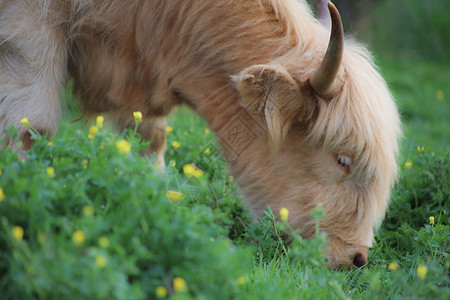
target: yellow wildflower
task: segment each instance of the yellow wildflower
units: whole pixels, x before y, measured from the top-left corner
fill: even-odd
[[[430,216],[429,219],[431,225],[434,225],[434,216]]]
[[[171,167],[175,167],[176,166],[176,162],[174,161],[173,160],[170,164]]]
[[[133,116],[136,122],[138,122],[142,121],[143,116],[141,112],[139,111],[135,111],[134,113],[133,111]]]
[[[395,262],[391,262],[388,266],[388,269],[392,271],[393,271],[397,270],[399,266],[397,262],[393,261]]]
[[[174,277],[173,283],[174,291],[176,292],[180,292],[186,289],[186,283],[184,279],[180,277],[176,277],[175,279]]]
[[[24,231],[22,227],[18,226],[14,226],[12,230],[13,238],[18,241],[22,241],[24,233]]]
[[[406,162],[405,165],[406,166],[404,167],[411,168],[412,163],[410,162]]]
[[[47,175],[51,178],[54,178],[55,175],[55,171],[53,167],[47,167],[46,170]]]
[[[124,153],[128,153],[131,149],[131,147],[130,143],[126,140],[120,140],[116,142],[116,146],[120,151]]]
[[[245,284],[246,280],[244,276],[239,276],[237,279],[237,283],[240,285]]]
[[[167,292],[168,293],[166,288],[162,286],[158,286],[157,288],[156,286],[155,293],[158,298],[165,298],[167,296]]]
[[[90,205],[85,205],[83,208],[83,212],[84,216],[88,216],[88,217],[93,215],[94,211],[93,207]]]
[[[173,140],[172,145],[175,149],[180,147],[181,145],[178,141],[174,141]]]
[[[89,132],[91,134],[95,136],[98,132],[98,127],[94,125],[90,127]]]
[[[98,115],[100,116],[97,116],[96,120],[96,124],[98,128],[102,128],[103,127],[104,117],[102,115]]]
[[[97,255],[95,258],[95,263],[98,268],[104,268],[106,266],[107,260],[103,255]]]
[[[183,195],[182,193],[177,191],[176,191],[171,190],[167,191],[167,197],[172,201],[176,202],[180,201],[183,197]]]
[[[74,244],[77,246],[82,245],[85,240],[86,237],[83,231],[79,230],[76,230],[73,235],[72,239]]]
[[[201,169],[198,169],[194,170],[194,171],[192,175],[196,178],[200,178],[204,173]]]
[[[25,126],[28,127],[32,126],[31,125],[28,119],[26,117],[22,119],[21,119],[20,123]]]
[[[417,274],[420,279],[426,278],[425,277],[427,273],[427,267],[422,265],[420,266],[418,266],[417,270]]]
[[[205,130],[205,134],[209,134],[210,132],[210,131],[207,127]]]
[[[95,137],[96,136],[92,134],[88,134],[88,138],[91,140],[93,140]]]
[[[85,159],[82,161],[82,165],[84,169],[87,169],[88,165],[88,161]]]
[[[5,200],[6,197],[5,196],[4,192],[2,188],[0,188],[0,202]]]
[[[229,182],[233,182],[234,181],[234,177],[233,176],[229,176]]]
[[[438,101],[442,101],[444,98],[444,94],[442,90],[437,90],[436,95],[436,97]]]
[[[170,126],[166,126],[166,131],[167,133],[171,133],[173,130],[174,129]]]
[[[206,148],[204,151],[205,155],[206,154],[210,153],[210,148]]]
[[[419,152],[423,152],[424,150],[424,146],[420,147],[419,145],[417,148]]]
[[[289,210],[286,208],[284,207],[280,209],[280,214],[281,218],[283,221],[287,221],[289,214]]]
[[[48,146],[52,146],[54,144],[50,141],[46,144],[48,144]]]
[[[101,237],[100,239],[99,237],[98,243],[100,247],[104,248],[108,248],[110,244],[110,243],[109,239],[105,237]]]
[[[194,166],[190,164],[187,164],[183,166],[183,171],[185,175],[186,176],[188,177],[193,175],[195,171],[196,171]]]

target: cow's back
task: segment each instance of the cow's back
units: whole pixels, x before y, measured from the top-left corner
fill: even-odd
[[[78,9],[74,7],[68,20],[69,52],[68,69],[69,77],[73,79],[75,88],[85,112],[91,112],[95,113],[137,110],[154,115],[165,113],[164,107],[152,105],[152,96],[156,88],[158,76],[152,60],[143,61],[144,57],[139,52],[136,40],[137,31],[136,23],[141,19],[139,15],[143,8],[142,1],[111,1],[105,3],[89,5]],[[149,36],[153,35],[150,27]],[[154,1],[147,1],[154,5]]]
[[[269,60],[266,53],[273,55],[281,50],[280,43],[261,43],[280,35],[286,29],[281,24],[274,29],[273,25],[280,23],[277,19],[260,21],[265,8],[256,1],[238,2],[229,0],[217,1],[145,1],[141,0],[127,1],[116,0],[105,3],[73,7],[70,22],[70,43],[69,72],[75,81],[75,86],[86,109],[95,112],[123,110],[124,106],[134,110],[139,110],[150,115],[167,115],[171,107],[186,99],[177,95],[186,77],[218,76],[218,71],[225,80],[246,66]],[[248,22],[255,17],[255,22]],[[73,1],[82,3],[87,1]]]

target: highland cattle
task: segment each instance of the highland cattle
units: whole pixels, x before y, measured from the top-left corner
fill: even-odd
[[[148,154],[155,153],[157,161],[164,163],[166,117],[176,105],[188,105],[207,121],[214,132],[228,162],[230,170],[255,216],[261,216],[268,205],[277,213],[283,206],[290,211],[289,221],[306,239],[315,235],[314,219],[309,215],[317,203],[322,203],[326,216],[319,225],[327,233],[329,266],[333,268],[353,265],[359,267],[367,263],[367,252],[373,241],[373,231],[381,222],[388,206],[390,190],[396,176],[397,141],[400,135],[400,122],[394,100],[365,47],[344,37],[340,16],[335,6],[329,3],[332,33],[317,21],[304,1],[290,0],[127,0],[96,1],[92,0],[0,0],[0,131],[14,125],[20,130],[20,142],[11,143],[12,148],[28,149],[32,143],[29,132],[19,121],[26,116],[36,130],[55,135],[61,109],[60,90],[68,79],[72,81],[85,117],[105,114],[122,129],[133,124],[132,111],[142,111],[143,121],[138,130],[145,139],[152,141]]]

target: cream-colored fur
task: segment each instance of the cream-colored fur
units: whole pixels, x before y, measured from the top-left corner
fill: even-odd
[[[132,111],[141,110],[147,122],[140,129],[145,138],[153,140],[150,152],[157,152],[158,160],[163,163],[165,118],[176,105],[187,104],[201,115],[215,132],[242,192],[256,216],[261,216],[268,204],[277,213],[283,206],[290,210],[290,223],[306,238],[314,236],[314,225],[309,212],[321,201],[328,215],[320,225],[328,234],[330,266],[337,267],[351,264],[354,256],[366,253],[372,242],[374,229],[381,222],[388,204],[390,190],[396,175],[397,140],[400,135],[400,122],[392,97],[364,47],[346,40],[342,65],[336,80],[340,83],[332,98],[325,100],[316,95],[308,83],[311,74],[321,62],[327,47],[329,32],[315,20],[306,4],[295,0],[203,0],[181,1],[114,0],[106,1],[80,0],[0,0],[0,129],[15,125],[21,129],[23,141],[27,142],[26,131],[18,122],[25,116],[40,131],[55,133],[60,110],[59,91],[66,78],[72,78],[85,115],[107,113],[122,127],[127,125]],[[338,163],[338,156],[348,157],[351,163],[348,167]]]

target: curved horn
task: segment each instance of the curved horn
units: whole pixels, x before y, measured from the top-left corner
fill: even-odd
[[[329,98],[335,90],[335,79],[342,61],[344,41],[343,31],[343,27],[340,15],[336,7],[332,3],[328,3],[328,8],[330,13],[332,25],[330,39],[326,53],[319,67],[312,73],[310,81],[311,86],[318,95],[324,98]]]

